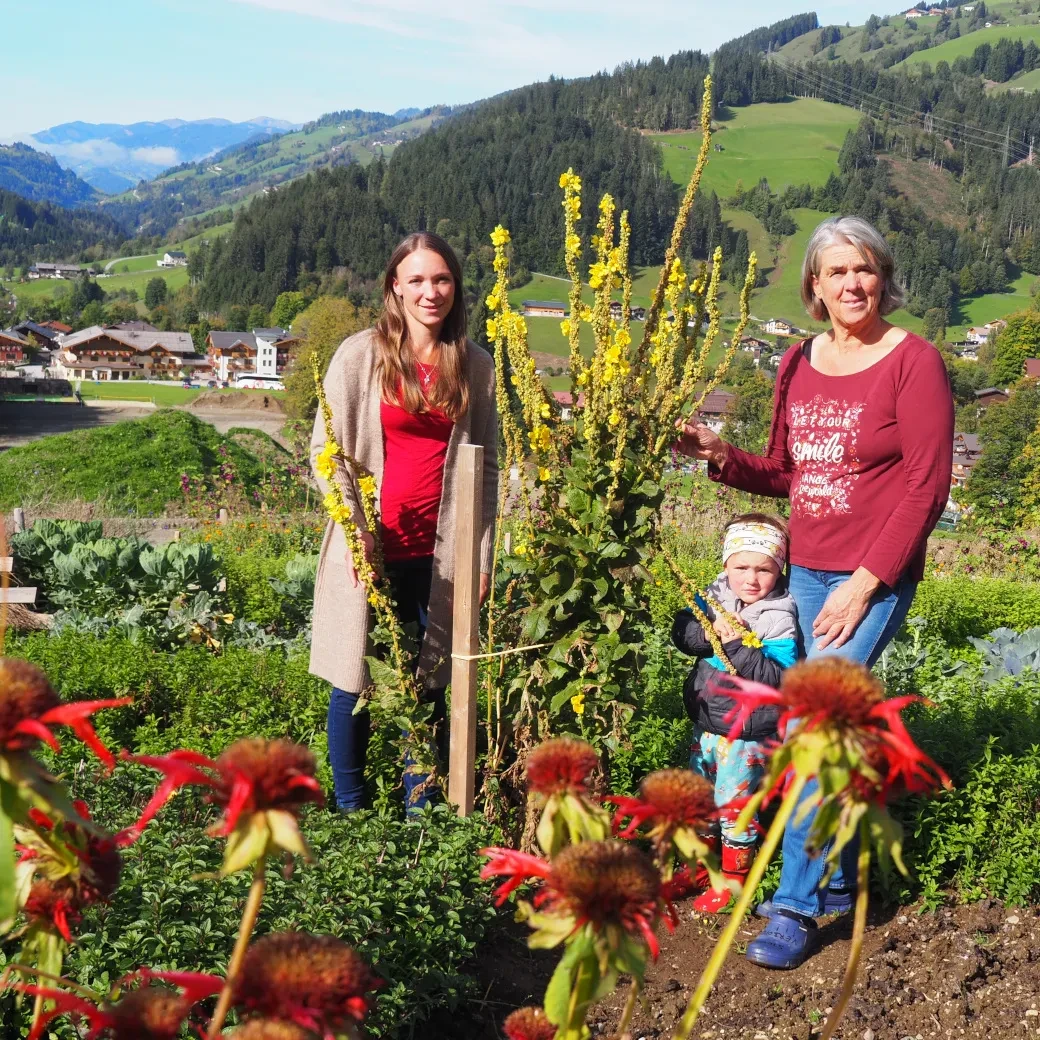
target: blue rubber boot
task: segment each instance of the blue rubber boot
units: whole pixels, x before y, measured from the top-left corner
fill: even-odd
[[[836,915],[841,915],[851,912],[854,906],[856,895],[856,889],[846,889],[836,890],[828,889],[825,895],[823,910],[821,916]],[[768,919],[774,915],[772,900],[766,900],[755,908],[755,914],[759,917]]]
[[[760,934],[748,944],[746,957],[750,962],[766,968],[781,970],[790,970],[798,967],[808,958],[815,944],[817,927],[813,919],[797,917],[779,909],[774,914]]]

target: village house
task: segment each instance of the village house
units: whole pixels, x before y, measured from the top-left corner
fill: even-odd
[[[25,351],[30,345],[26,339],[11,330],[0,330],[0,366],[13,366],[23,363],[26,359]]]
[[[207,361],[215,379],[230,383],[236,380],[251,377],[270,379],[281,377],[288,365],[291,351],[298,341],[282,328],[258,328],[251,332],[237,331],[212,331],[207,338]]]
[[[164,253],[163,257],[156,261],[157,267],[168,268],[187,265],[187,256],[185,252],[177,250],[172,250]]]
[[[974,362],[978,362],[978,351],[972,346],[968,346],[961,350],[956,356],[961,360]]]
[[[729,414],[734,408],[737,396],[730,392],[722,390],[714,390],[706,396],[697,414],[699,419],[716,433],[720,433]]]
[[[783,336],[792,336],[797,334],[800,330],[789,322],[779,319],[774,318],[767,321],[763,326],[763,331],[768,334]]]
[[[124,381],[133,378],[175,378],[186,368],[197,367],[202,360],[196,355],[191,337],[187,332],[130,331],[112,327],[93,326],[63,338],[60,351],[53,362],[54,374],[60,378],[108,381]]]
[[[612,300],[610,303],[610,315],[614,320],[621,321],[623,308],[621,301]],[[646,308],[641,306],[631,306],[630,311],[631,319],[635,321],[645,321],[646,315]]]
[[[954,433],[952,472],[952,486],[957,487],[964,487],[981,453],[981,448],[978,435],[973,434],[958,432]]]
[[[975,398],[980,409],[987,408],[993,404],[1006,402],[1009,398],[1008,392],[995,387],[988,387],[975,392]]]
[[[50,323],[37,323],[27,319],[12,327],[12,331],[29,340],[30,344],[34,342],[41,345],[54,345],[59,340],[61,333],[53,328]]]
[[[563,302],[526,300],[522,302],[523,313],[525,317],[553,317],[563,319],[567,313],[566,306]]]
[[[912,19],[917,19],[925,16],[925,12],[917,9],[911,9],[905,13],[905,18],[909,20]]]
[[[76,264],[52,263],[38,263],[29,268],[27,273],[29,280],[35,280],[43,278],[56,279],[76,279],[86,272]]]
[[[41,328],[47,328],[52,330],[59,335],[69,334],[73,331],[72,327],[57,320],[50,320],[39,323]]]
[[[566,421],[571,418],[574,406],[574,399],[572,395],[569,391],[554,391],[552,395],[555,401],[560,408],[561,419]],[[583,393],[579,393],[577,403],[577,407],[583,407],[585,398]]]

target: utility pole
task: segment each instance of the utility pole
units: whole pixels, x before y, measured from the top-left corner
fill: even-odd
[[[1010,123],[1008,122],[1006,129],[1006,133],[1003,151],[1003,165],[1006,169],[1008,165],[1010,138]]]

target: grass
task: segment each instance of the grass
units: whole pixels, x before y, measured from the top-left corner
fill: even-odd
[[[189,282],[186,268],[182,267],[170,269],[154,268],[154,261],[152,268],[135,271],[125,274],[115,274],[98,279],[98,283],[108,295],[116,293],[121,289],[135,289],[142,298],[149,280],[157,276],[166,281],[169,291],[175,291]],[[18,299],[40,300],[57,298],[72,290],[72,284],[64,280],[41,279],[36,281],[21,283],[4,283]],[[117,263],[116,269],[122,265]]]
[[[720,130],[713,135],[713,143],[722,146],[723,152],[712,152],[702,182],[702,190],[714,190],[721,199],[733,196],[739,181],[748,190],[765,177],[773,191],[779,192],[791,184],[824,184],[831,172],[836,172],[838,155],[847,131],[859,125],[860,113],[854,109],[820,100],[803,98],[779,103],[765,103],[734,110],[732,118],[719,121]],[[701,134],[692,132],[649,135],[662,148],[666,172],[678,183],[687,184],[695,163]]]
[[[1019,310],[1029,307],[1032,301],[1028,289],[1036,280],[1036,276],[1023,271],[1010,285],[1009,293],[991,293],[977,296],[965,301],[961,301],[955,311],[953,317],[957,324],[949,326],[946,337],[952,342],[963,340],[965,330],[971,325],[981,325]]]
[[[970,57],[978,46],[984,43],[996,44],[999,39],[1004,38],[1019,40],[1024,44],[1030,41],[1040,44],[1040,24],[1010,26],[1000,24],[988,29],[984,28],[956,39],[948,41],[936,47],[914,53],[893,67],[898,68],[919,66],[927,62],[934,69],[938,62],[944,60],[952,65],[958,57]]]
[[[172,382],[168,384],[152,383],[140,381],[95,382],[83,380],[80,387],[82,396],[86,399],[153,401],[159,407],[175,407],[190,403],[202,392],[204,388],[187,388]],[[274,398],[281,398],[285,396],[284,391],[268,390],[224,389],[221,394],[264,395]]]
[[[1040,90],[1040,69],[1035,69],[1018,76],[1005,83],[995,84],[989,89],[994,93],[1012,90],[1030,92]]]
[[[186,412],[164,410],[142,419],[42,438],[24,446],[14,447],[0,455],[0,507],[80,500],[103,504],[124,514],[158,515],[170,501],[181,499],[181,473],[207,475],[216,472],[222,460],[219,449],[223,446],[245,487],[262,478],[263,466],[232,439],[218,434],[213,426]]]

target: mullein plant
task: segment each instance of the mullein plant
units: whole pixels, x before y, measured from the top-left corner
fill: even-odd
[[[413,799],[437,782],[438,769],[444,765],[437,761],[435,737],[430,720],[434,706],[422,700],[421,678],[413,670],[407,636],[399,619],[383,566],[378,508],[378,487],[374,476],[336,442],[332,415],[316,356],[311,359],[314,383],[327,441],[315,460],[315,468],[330,488],[323,502],[328,517],[343,529],[355,571],[363,585],[376,621],[373,640],[386,646],[386,656],[367,657],[372,682],[359,699],[355,712],[371,705],[374,714],[388,723],[389,731],[400,734],[396,741],[408,771],[428,777],[413,793]],[[344,488],[356,488],[361,515],[352,508]],[[371,561],[364,540],[366,534],[372,539],[373,551]]]
[[[572,169],[560,176],[564,222],[563,253],[570,278],[569,311],[561,330],[568,343],[574,415],[566,421],[538,374],[528,345],[526,320],[510,306],[508,294],[510,232],[500,226],[491,234],[497,280],[488,298],[488,340],[494,344],[498,401],[504,444],[503,473],[515,467],[519,477],[512,547],[504,566],[524,609],[507,613],[491,602],[488,653],[507,645],[550,645],[549,651],[528,652],[514,671],[503,708],[501,694],[488,696],[489,710],[508,711],[522,742],[568,731],[592,740],[598,751],[610,751],[621,737],[636,691],[641,625],[647,622],[647,566],[658,541],[663,476],[679,422],[693,413],[725,374],[747,322],[756,261],[752,255],[740,299],[740,316],[721,361],[712,369],[708,359],[722,332],[719,299],[722,252],[691,274],[680,259],[682,238],[710,148],[711,78],[706,79],[702,107],[702,145],[695,171],[684,195],[639,344],[635,344],[631,319],[630,223],[610,194],[600,200],[588,258],[581,234],[582,182]],[[498,718],[490,758],[497,762],[514,736]],[[581,352],[581,333],[586,325],[591,331],[592,355]]]
[[[780,709],[779,728],[784,740],[770,753],[767,771],[757,791],[744,803],[735,825],[746,829],[757,811],[776,797],[781,801],[737,901],[674,1036],[674,1040],[688,1039],[789,820],[797,811],[799,819],[816,810],[808,846],[810,853],[827,856],[824,886],[838,864],[842,850],[858,837],[857,893],[852,943],[842,988],[821,1034],[822,1040],[832,1037],[851,995],[860,960],[869,899],[869,868],[874,852],[883,868],[893,864],[906,874],[901,855],[902,831],[888,809],[888,801],[901,794],[927,794],[952,785],[944,771],[915,745],[901,717],[903,709],[922,698],[911,695],[886,699],[883,687],[866,667],[836,656],[800,662],[785,673],[779,690],[729,675],[719,678],[716,689],[735,700],[732,736],[739,735],[748,717],[758,706],[771,705]],[[801,799],[810,778],[818,781],[818,797]]]
[[[243,1040],[354,1040],[369,1008],[370,994],[382,983],[355,951],[336,938],[293,933],[268,935],[250,942],[265,890],[265,868],[274,855],[310,856],[297,820],[304,805],[323,801],[311,751],[285,740],[244,739],[233,744],[214,760],[185,749],[158,756],[121,755],[121,759],[158,770],[164,777],[136,823],[113,836],[97,827],[84,803],[72,801],[33,753],[42,741],[60,751],[52,726],[67,725],[111,771],[117,759],[102,742],[88,719],[98,709],[126,705],[130,699],[62,703],[39,667],[22,660],[0,657],[0,837],[5,843],[0,860],[0,934],[22,937],[21,951],[5,965],[0,986],[35,998],[29,1040],[39,1040],[54,1017],[69,1015],[87,1024],[85,1036],[132,1040],[175,1040],[189,1022],[211,1040],[221,1035],[228,1012],[235,1007],[243,1023],[233,1035]],[[253,880],[225,978],[196,972],[158,972],[145,968],[115,982],[106,992],[95,992],[60,977],[63,959],[85,908],[114,899],[122,868],[121,849],[136,841],[170,797],[182,786],[196,786],[221,814],[208,833],[226,839],[222,875],[252,868]],[[217,996],[215,1010],[205,1015],[199,1002]]]

